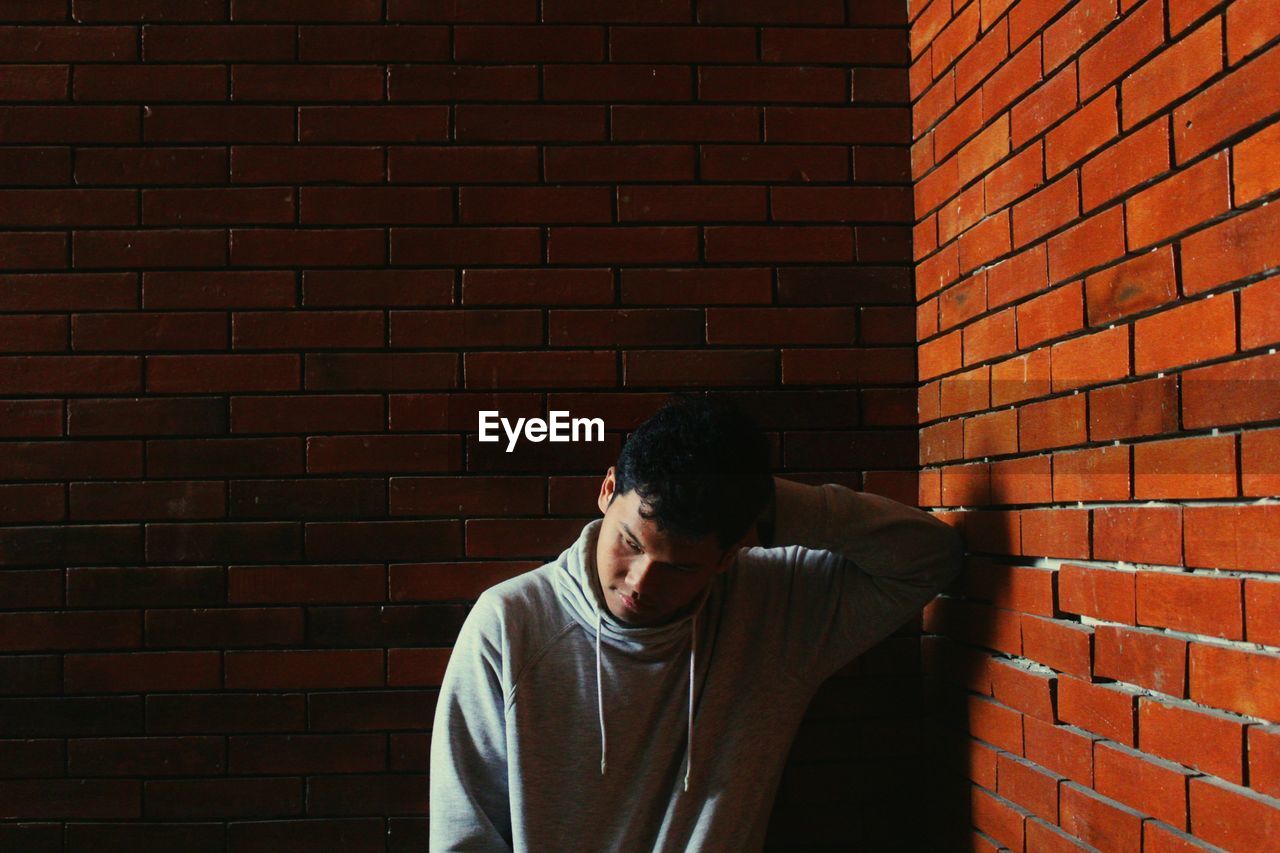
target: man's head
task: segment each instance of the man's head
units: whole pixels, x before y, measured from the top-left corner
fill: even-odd
[[[683,614],[715,577],[732,566],[737,550],[748,541],[761,511],[774,496],[769,442],[749,416],[725,401],[680,393],[630,434],[615,465],[607,471],[597,500],[604,517],[596,547],[597,574],[607,606],[616,618],[632,625],[660,624]],[[628,608],[627,601],[638,600],[638,609]]]

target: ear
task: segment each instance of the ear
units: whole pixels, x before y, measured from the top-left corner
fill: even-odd
[[[610,466],[602,482],[600,492],[598,498],[598,506],[602,514],[606,513],[616,485],[614,474],[615,470],[614,466]]]

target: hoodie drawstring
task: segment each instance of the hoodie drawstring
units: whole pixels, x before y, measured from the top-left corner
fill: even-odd
[[[598,708],[601,737],[601,774],[605,775],[607,753],[602,692],[600,641],[601,633],[600,629],[601,615],[597,611],[596,628],[596,666],[598,701]]]
[[[684,779],[684,791],[687,792],[692,765],[692,752],[694,719],[694,676],[696,665],[696,643],[698,614],[694,613],[692,622],[690,658],[689,701],[687,728],[687,754],[686,771]],[[602,686],[600,642],[601,634],[601,613],[597,610],[596,619],[596,665],[598,710],[601,738],[601,774],[604,775],[607,767],[607,747],[606,732],[603,708],[603,690]]]

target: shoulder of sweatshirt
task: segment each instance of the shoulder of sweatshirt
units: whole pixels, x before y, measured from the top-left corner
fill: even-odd
[[[572,619],[565,611],[556,588],[556,565],[551,563],[500,582],[484,590],[478,598],[472,612],[479,621],[476,627],[491,641],[508,654],[519,655],[528,650],[540,648],[561,632]]]

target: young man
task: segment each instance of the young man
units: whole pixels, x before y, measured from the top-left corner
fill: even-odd
[[[725,403],[681,394],[634,431],[602,482],[598,503],[601,513],[555,561],[484,591],[465,620],[444,676],[432,732],[429,813],[431,850],[635,851],[760,850],[790,744],[815,691],[830,675],[902,625],[960,571],[962,540],[952,528],[917,508],[834,484],[811,486],[771,476],[769,443],[749,418]]]

